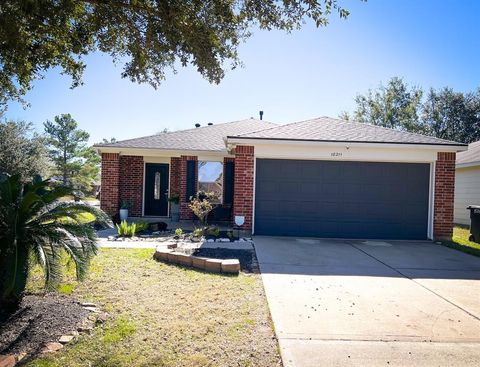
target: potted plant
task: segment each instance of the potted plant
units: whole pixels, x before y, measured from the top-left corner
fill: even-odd
[[[169,197],[168,200],[170,203],[170,214],[172,222],[178,222],[180,218],[180,205],[179,207],[180,198],[178,194],[174,194]]]
[[[129,202],[122,200],[120,204],[120,214],[119,212],[120,217],[120,221],[126,221],[128,217],[128,210],[130,206]]]

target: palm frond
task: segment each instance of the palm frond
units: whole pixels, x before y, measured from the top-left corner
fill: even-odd
[[[71,189],[60,187],[50,187],[48,180],[37,179],[23,186],[18,176],[13,176],[0,179],[0,304],[10,300],[18,301],[21,297],[26,285],[26,278],[28,274],[28,259],[32,258],[44,269],[45,279],[45,284],[48,289],[52,289],[62,280],[62,253],[66,252],[75,265],[77,278],[81,280],[85,278],[91,258],[97,253],[96,239],[96,233],[93,227],[82,218],[87,213],[92,215],[99,224],[112,227],[110,219],[105,213],[97,208],[83,203],[61,202],[57,200],[70,193]]]

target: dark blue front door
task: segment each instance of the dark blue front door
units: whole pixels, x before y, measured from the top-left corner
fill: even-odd
[[[145,183],[144,206],[144,215],[151,216],[168,216],[168,202],[169,168],[168,164],[159,164],[147,163],[145,167]]]

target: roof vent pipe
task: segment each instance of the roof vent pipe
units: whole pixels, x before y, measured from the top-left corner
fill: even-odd
[[[263,117],[264,111],[259,111],[260,120],[263,120]]]
[[[196,123],[195,126],[197,128],[201,126],[201,124],[200,123]]]

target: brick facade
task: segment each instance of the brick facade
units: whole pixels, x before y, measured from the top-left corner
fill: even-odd
[[[439,152],[437,155],[437,159],[435,167],[434,209],[434,219],[433,230],[434,238],[440,240],[450,240],[453,232],[454,204],[455,165],[456,153],[452,152]]]
[[[143,156],[132,156],[122,155],[120,158],[120,201],[125,200],[130,204],[129,212],[129,216],[134,217],[142,216],[143,185],[144,167],[144,161]]]
[[[119,176],[120,175],[119,168],[119,154],[115,153],[102,153],[101,174],[101,192],[100,201],[101,209],[111,216],[116,215],[119,211],[119,185],[120,181]]]
[[[254,174],[254,146],[237,146],[235,150],[234,200],[233,212],[233,216],[245,216],[245,222],[241,229],[247,231],[251,231],[252,227],[253,207]]]
[[[170,196],[176,195],[180,195],[181,187],[181,158],[177,157],[172,157],[170,163],[170,186],[169,190]]]
[[[187,161],[191,161],[191,160],[195,161],[199,160],[197,156],[181,156],[180,159],[180,186],[179,184],[180,190],[180,219],[185,220],[194,218],[194,215],[190,208],[189,209],[188,202],[189,198],[186,197],[187,183]],[[198,163],[196,166],[197,173],[196,171],[196,180],[198,180]],[[197,185],[197,182],[194,183]]]

